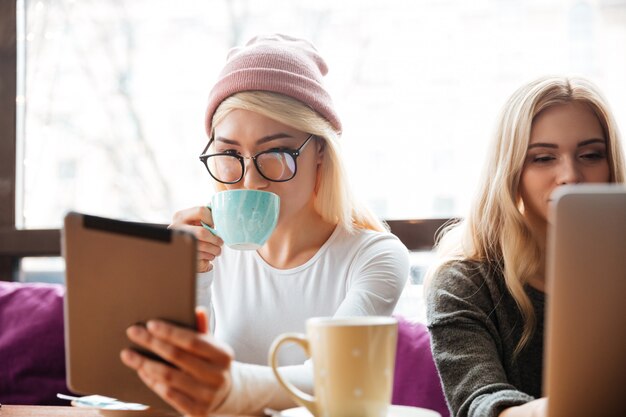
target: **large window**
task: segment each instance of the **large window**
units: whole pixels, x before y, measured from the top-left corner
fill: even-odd
[[[0,272],[7,270],[6,256],[58,255],[58,232],[64,213],[70,209],[119,218],[167,223],[175,210],[209,201],[212,190],[208,176],[197,157],[207,140],[203,122],[206,99],[229,49],[260,33],[283,32],[313,40],[330,67],[326,81],[344,125],[342,144],[350,178],[357,194],[383,219],[415,219],[456,217],[466,212],[499,110],[507,97],[521,84],[540,75],[560,73],[585,75],[595,81],[608,97],[622,130],[626,127],[626,0],[446,0],[301,0],[180,0],[176,1],[154,0],[18,0],[14,9],[2,14],[0,86],[16,86],[15,93],[0,88],[2,106],[16,108],[16,118],[10,113],[0,114],[0,162],[0,239]],[[20,275],[45,276],[51,269],[62,275],[62,265],[57,258],[43,263],[27,260]],[[419,282],[426,256],[416,258],[415,282]],[[424,232],[431,240],[436,223],[428,223]],[[12,39],[10,23],[15,25],[18,38]],[[17,59],[11,49],[17,44]]]
[[[344,122],[343,148],[353,184],[359,196],[385,219],[448,217],[461,215],[467,207],[497,114],[506,97],[523,82],[545,73],[579,73],[594,79],[608,95],[622,127],[626,124],[626,2],[608,1],[384,1],[212,1],[200,0],[162,1],[148,0],[120,1],[26,0],[18,10],[19,47],[24,51],[18,102],[22,119],[19,139],[17,225],[27,228],[57,228],[68,209],[146,221],[168,222],[174,210],[208,201],[213,190],[197,156],[206,141],[202,120],[208,91],[232,46],[241,44],[257,33],[284,32],[311,39],[329,62],[328,85]]]

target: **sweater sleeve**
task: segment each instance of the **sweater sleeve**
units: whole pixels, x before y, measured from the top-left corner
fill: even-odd
[[[346,296],[335,313],[336,317],[346,316],[391,315],[401,295],[409,275],[409,260],[407,248],[394,236],[390,234],[377,234],[377,236],[362,247],[351,262],[351,279],[347,280]]]
[[[460,417],[497,417],[502,410],[509,407],[524,404],[534,398],[518,390],[508,382],[502,362],[502,350],[501,337],[494,322],[495,309],[501,299],[494,299],[487,285],[481,268],[473,264],[456,263],[442,267],[434,278],[427,295],[427,313],[434,357],[440,375],[447,400],[453,415]]]
[[[286,391],[277,381],[270,367],[252,364],[247,364],[239,362],[234,362],[231,369],[232,381],[232,389],[225,399],[213,413],[221,415],[246,415],[263,416],[266,408],[281,410],[298,406],[291,398]],[[309,394],[313,394],[313,374],[311,360],[299,365],[278,367],[279,371],[283,377],[299,389]]]

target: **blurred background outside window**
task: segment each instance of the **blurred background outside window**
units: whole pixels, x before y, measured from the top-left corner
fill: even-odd
[[[305,0],[231,0],[135,0],[129,3],[121,0],[18,0],[18,171],[16,223],[19,228],[59,228],[67,210],[140,221],[168,223],[174,211],[208,202],[213,191],[209,176],[197,157],[205,145],[204,112],[208,94],[231,47],[243,44],[255,34],[281,32],[312,40],[330,67],[326,82],[345,127],[341,144],[354,190],[382,219],[403,219],[463,216],[479,175],[500,107],[511,93],[524,82],[545,74],[579,74],[594,80],[608,97],[622,131],[626,124],[626,0],[481,0],[477,1],[451,0]],[[62,267],[61,260],[24,259],[23,275]],[[414,254],[413,283],[419,283],[429,255]]]

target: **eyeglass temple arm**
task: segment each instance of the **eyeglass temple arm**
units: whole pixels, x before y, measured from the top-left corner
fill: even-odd
[[[310,134],[302,145],[298,148],[292,151],[296,151],[292,153],[295,156],[299,156],[299,155],[307,144],[309,143],[312,138],[316,137],[315,134]]]
[[[213,141],[213,137],[212,139],[211,137],[209,141],[203,150],[201,154],[201,156],[205,155],[210,146]]]

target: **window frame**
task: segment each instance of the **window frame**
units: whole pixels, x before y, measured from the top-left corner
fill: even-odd
[[[11,281],[15,279],[20,259],[27,256],[61,256],[60,230],[56,229],[30,230],[18,230],[15,223],[16,213],[16,204],[17,132],[16,127],[17,105],[16,101],[17,85],[17,1],[1,1],[0,9],[0,108],[5,109],[0,115],[0,280]]]
[[[0,115],[0,281],[12,281],[16,279],[20,261],[22,257],[61,256],[61,229],[17,229],[15,221],[16,215],[17,177],[16,173],[17,163],[17,99],[17,1],[0,1],[0,108],[5,109]],[[433,249],[435,232],[451,219],[414,219],[412,220],[392,220],[386,221],[392,232],[412,251],[423,251]]]
[[[0,279],[7,280],[15,270],[15,259],[8,255],[8,248],[13,241],[14,236],[11,229],[15,230],[15,183],[16,127],[15,123],[16,117],[16,68],[17,60],[16,37],[16,1],[5,1],[0,3],[0,108],[5,109],[0,115]]]

